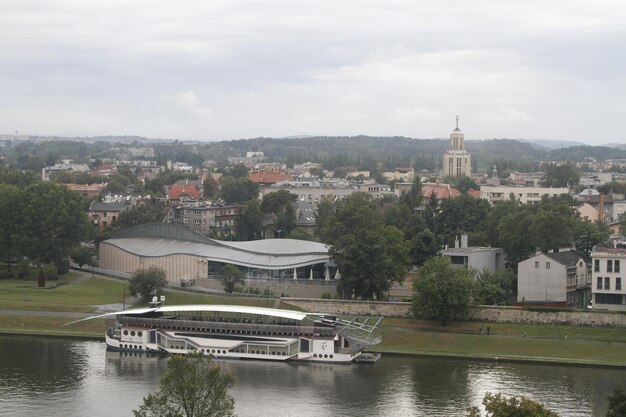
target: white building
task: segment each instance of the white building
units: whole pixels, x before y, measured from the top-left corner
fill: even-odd
[[[517,299],[518,303],[540,304],[553,306],[584,307],[588,304],[590,297],[590,289],[591,277],[589,269],[589,258],[573,250],[554,253],[539,254],[523,261],[518,264],[518,294]]]
[[[592,252],[593,265],[592,276],[592,287],[593,305],[594,309],[605,309],[617,311],[626,311],[626,291],[624,288],[622,278],[621,265],[626,265],[626,242],[620,242],[614,241],[613,246],[597,245]]]
[[[443,156],[443,175],[452,177],[459,176],[470,176],[471,172],[471,156],[464,148],[464,135],[458,126],[458,115],[456,121],[456,127],[450,135],[449,144],[449,148]]]
[[[546,196],[554,197],[565,194],[569,194],[569,188],[564,187],[560,188],[536,187],[493,186],[489,186],[485,185],[480,187],[480,197],[487,200],[492,204],[497,202],[506,201],[512,197],[521,204],[536,204],[540,202],[543,196],[548,195]]]
[[[504,269],[505,265],[505,255],[502,248],[468,246],[468,239],[467,235],[462,235],[460,241],[455,239],[455,247],[445,249],[441,255],[450,258],[452,266],[461,266],[467,268],[473,268],[481,271],[486,270],[492,273],[498,270]]]

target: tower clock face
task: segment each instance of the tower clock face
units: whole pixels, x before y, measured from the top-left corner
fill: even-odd
[[[327,342],[323,342],[321,346],[322,349],[325,350],[327,349]]]

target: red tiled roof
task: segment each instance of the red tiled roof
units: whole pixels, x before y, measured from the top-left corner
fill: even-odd
[[[185,195],[191,198],[200,199],[200,195],[199,191],[195,186],[191,185],[187,186],[181,185],[172,185],[169,190],[169,200],[179,200],[181,195]]]
[[[430,197],[434,193],[438,200],[444,199],[452,197],[456,197],[462,194],[456,189],[447,184],[422,183],[422,195],[426,198]]]

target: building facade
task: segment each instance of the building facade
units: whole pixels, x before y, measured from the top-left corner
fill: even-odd
[[[542,197],[546,195],[550,197],[554,197],[565,194],[569,194],[569,188],[563,187],[559,188],[537,187],[494,186],[480,186],[480,197],[487,200],[492,204],[513,199],[517,200],[521,204],[537,204],[541,201]]]
[[[460,240],[456,239],[454,248],[448,248],[442,251],[442,256],[449,258],[452,265],[468,268],[472,268],[481,271],[486,270],[492,273],[498,270],[504,269],[505,265],[505,257],[504,250],[500,248],[484,247],[468,246],[468,239],[467,235],[462,235]]]
[[[471,172],[471,156],[464,148],[464,135],[458,126],[458,115],[456,121],[456,127],[450,135],[449,144],[449,148],[443,156],[443,175],[452,177],[461,176],[470,176]]]
[[[626,311],[626,291],[624,288],[621,269],[622,264],[626,267],[626,242],[616,242],[611,246],[601,245],[597,245],[592,252],[593,269],[592,276],[592,285],[593,309],[604,309],[618,311]]]
[[[581,308],[586,307],[591,299],[591,259],[573,250],[563,252],[540,254],[518,263],[518,294],[517,299],[518,303]]]

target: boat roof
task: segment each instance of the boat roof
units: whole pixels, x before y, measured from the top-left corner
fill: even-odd
[[[289,310],[259,307],[234,305],[220,305],[199,304],[195,305],[177,305],[141,308],[130,309],[106,313],[89,317],[69,323],[70,324],[92,319],[121,315],[142,315],[148,313],[162,313],[185,312],[220,312],[269,316],[289,319],[301,321],[310,314],[308,313]]]

